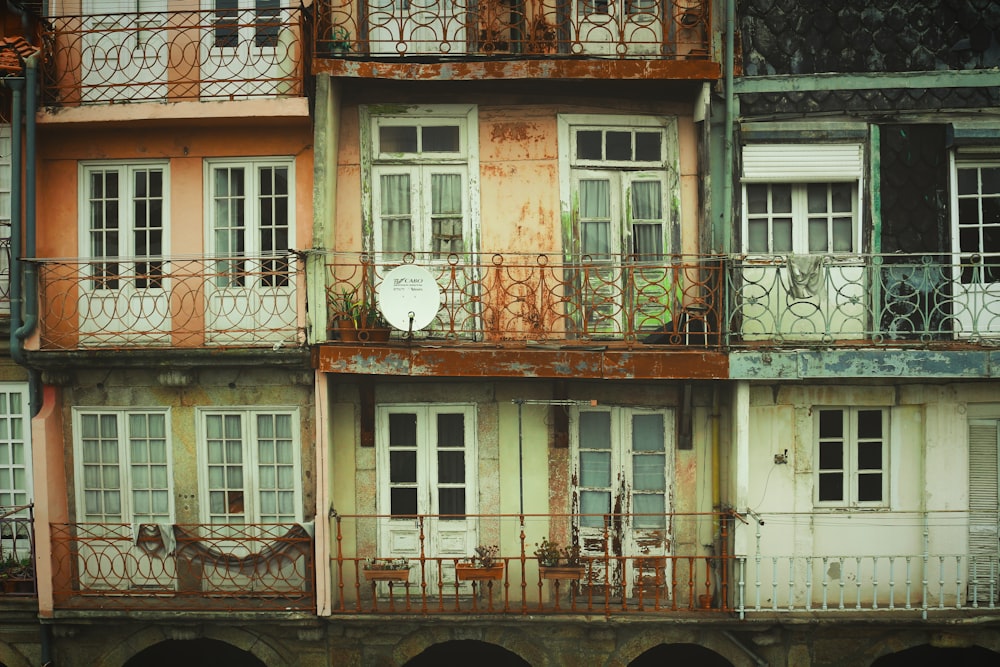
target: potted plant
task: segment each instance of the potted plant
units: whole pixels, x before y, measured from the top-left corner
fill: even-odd
[[[369,295],[359,295],[357,291],[344,289],[334,301],[331,326],[331,338],[334,329],[341,341],[380,342],[388,341],[390,336],[390,328],[378,308],[373,294]]]
[[[583,576],[585,568],[580,555],[580,549],[578,545],[562,548],[557,542],[553,542],[544,537],[541,542],[536,544],[535,556],[538,560],[541,578],[546,579],[578,580]]]
[[[0,563],[0,587],[5,593],[34,592],[34,570],[30,557],[19,558],[14,554],[8,554]]]
[[[503,578],[504,564],[498,557],[499,549],[498,545],[480,545],[475,548],[473,556],[466,562],[456,563],[456,578],[460,581],[497,581]]]
[[[410,570],[410,565],[407,559],[403,558],[373,558],[367,560],[364,565],[363,570],[365,576],[368,581],[408,582]]]

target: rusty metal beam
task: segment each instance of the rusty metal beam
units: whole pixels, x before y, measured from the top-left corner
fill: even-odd
[[[313,355],[316,369],[326,373],[424,377],[572,378],[581,379],[723,379],[729,376],[728,357],[724,353],[705,350],[641,349],[591,347],[587,349],[556,349],[440,347],[408,346],[374,346],[337,344],[320,346]]]
[[[655,80],[718,80],[721,75],[721,63],[704,60],[583,60],[555,59],[533,60],[503,60],[485,61],[481,60],[420,63],[406,60],[392,62],[342,59],[313,59],[312,70],[314,74],[324,73],[340,77],[369,78],[414,81],[419,80],[489,80],[538,79]]]

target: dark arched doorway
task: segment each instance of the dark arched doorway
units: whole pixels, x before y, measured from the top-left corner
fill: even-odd
[[[884,656],[874,661],[871,667],[911,667],[918,664],[935,665],[948,665],[948,667],[994,667],[1000,663],[1000,653],[977,646],[962,648],[951,648],[935,647],[928,645],[922,645]]]
[[[510,651],[498,646],[484,642],[473,640],[455,640],[433,645],[406,663],[406,667],[438,667],[442,665],[461,664],[466,660],[470,664],[490,665],[492,667],[531,667],[529,663]]]
[[[629,663],[629,667],[661,667],[665,665],[679,665],[683,664],[698,665],[698,667],[733,667],[732,663],[713,651],[699,645],[686,643],[678,644],[662,644],[648,650]]]
[[[185,667],[219,667],[223,665],[227,667],[267,667],[264,663],[246,651],[220,641],[208,639],[197,639],[193,640],[167,640],[149,647],[131,658],[123,667],[176,667],[181,664]]]

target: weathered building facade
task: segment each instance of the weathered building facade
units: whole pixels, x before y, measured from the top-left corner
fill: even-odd
[[[1000,651],[998,530],[998,388],[1000,189],[997,52],[1000,13],[991,3],[734,1],[389,3],[324,0],[304,9],[258,4],[53,5],[8,82],[26,116],[12,110],[11,144],[23,145],[23,206],[14,198],[11,309],[11,418],[0,494],[2,554],[11,553],[23,526],[33,527],[33,590],[1,597],[0,664],[426,665],[471,659],[509,665],[891,665],[916,660],[992,664]]]

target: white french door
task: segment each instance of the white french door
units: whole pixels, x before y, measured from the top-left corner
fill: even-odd
[[[141,342],[147,344],[168,344],[170,335],[171,318],[168,294],[165,225],[169,218],[166,199],[167,167],[162,165],[134,164],[109,164],[82,166],[84,225],[82,243],[90,260],[87,279],[79,295],[80,339],[82,345],[112,345],[127,342]]]
[[[666,324],[676,308],[672,279],[666,268],[667,228],[666,176],[661,172],[642,172],[576,169],[573,173],[572,189],[576,193],[575,212],[581,251],[579,285],[581,297],[580,327],[588,334],[619,335],[631,330],[654,329]]]
[[[958,160],[952,170],[954,199],[952,218],[953,240],[953,283],[954,287],[952,319],[957,337],[993,336],[1000,332],[1000,213],[1000,160]]]
[[[293,41],[288,32],[291,28],[287,10],[282,9],[281,0],[204,0],[204,9],[212,11],[201,39],[201,99],[238,99],[274,89],[268,82],[290,75],[298,59],[289,52]]]
[[[573,0],[574,25],[578,26],[578,37],[583,53],[594,55],[618,55],[624,53],[629,55],[658,53],[663,39],[663,23],[659,0]]]
[[[638,575],[635,558],[664,557],[671,555],[670,520],[673,467],[673,411],[618,407],[578,409],[574,411],[573,445],[574,453],[574,504],[578,509],[577,526],[582,554],[592,560],[590,585],[607,586],[611,592],[633,587]]]
[[[386,405],[378,408],[376,433],[379,530],[377,547],[379,558],[408,558],[413,569],[419,569],[419,558],[424,557],[423,577],[429,591],[454,582],[454,562],[470,556],[478,542],[478,493],[476,481],[475,415],[471,405],[436,405]],[[419,571],[411,575],[411,582],[419,580]]]
[[[396,56],[428,53],[439,54],[451,52],[462,55],[466,49],[466,30],[463,3],[441,2],[437,0],[373,0],[368,6],[368,34],[370,54]]]
[[[83,11],[87,18],[81,53],[82,101],[103,103],[120,101],[162,99],[166,97],[169,30],[165,29],[167,4],[165,0],[84,0]]]

